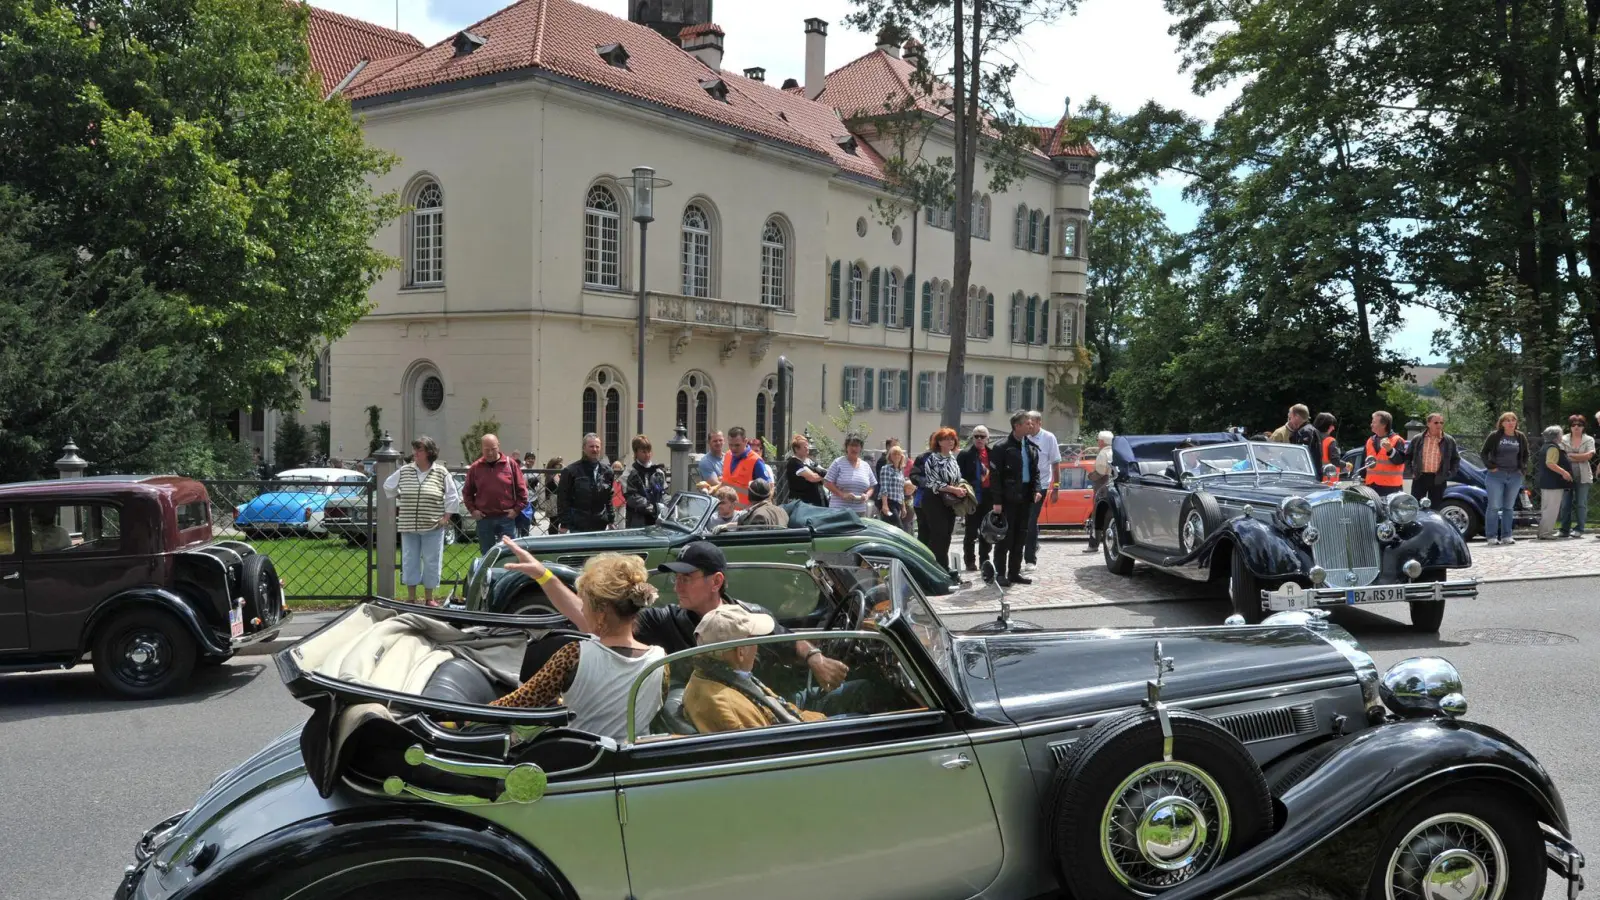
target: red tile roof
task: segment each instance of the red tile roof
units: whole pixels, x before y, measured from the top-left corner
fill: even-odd
[[[724,30],[714,23],[701,24],[686,26],[679,33],[679,38],[681,39],[704,34],[710,34],[725,35]]]
[[[364,59],[370,62],[416,52],[423,48],[422,43],[411,35],[317,7],[309,7],[308,44],[312,68],[320,76],[325,91],[331,91]]]
[[[769,111],[790,127],[809,144],[828,157],[842,169],[853,174],[882,180],[885,170],[885,161],[865,140],[855,140],[853,152],[841,146],[838,139],[852,137],[851,133],[834,109],[822,103],[806,100],[800,91],[790,91],[725,72],[721,75],[729,85]]]
[[[1065,117],[1054,127],[1037,127],[1040,147],[1050,157],[1071,157],[1098,158],[1098,154],[1089,141],[1063,142],[1070,132],[1068,119]]]

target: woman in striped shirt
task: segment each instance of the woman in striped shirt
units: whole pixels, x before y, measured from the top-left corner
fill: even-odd
[[[413,458],[384,480],[383,491],[397,502],[397,527],[401,540],[402,583],[407,587],[408,602],[416,602],[418,583],[424,587],[427,605],[436,607],[435,593],[441,581],[443,541],[446,528],[452,527],[451,517],[458,509],[461,498],[459,488],[446,467],[438,462],[438,447],[430,437],[420,436],[412,442]]]
[[[845,436],[844,455],[835,459],[829,467],[824,479],[824,485],[830,494],[829,507],[849,509],[862,516],[870,516],[872,509],[872,498],[878,483],[871,465],[861,457],[863,442],[859,436],[853,434]]]

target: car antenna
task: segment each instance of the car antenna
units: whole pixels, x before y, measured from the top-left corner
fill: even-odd
[[[1011,614],[1009,600],[1003,587],[999,584],[992,561],[984,560],[982,564],[982,577],[984,581],[994,584],[1000,595],[1000,612],[995,620],[969,629],[970,633],[990,634],[995,633],[1032,632],[1045,631],[1043,627],[1030,622],[1014,619]]]

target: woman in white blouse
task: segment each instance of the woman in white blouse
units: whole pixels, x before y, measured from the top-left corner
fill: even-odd
[[[438,606],[434,595],[441,581],[443,541],[446,528],[452,527],[451,516],[457,512],[461,500],[459,488],[445,465],[438,462],[439,451],[435,442],[427,436],[420,436],[412,442],[413,458],[386,479],[382,487],[386,495],[396,499],[397,507],[397,529],[400,535],[402,583],[407,587],[408,602],[416,602],[418,583],[424,587],[427,606]]]
[[[834,460],[828,469],[823,484],[830,494],[829,507],[849,509],[862,516],[869,516],[872,508],[871,501],[877,485],[876,477],[871,465],[861,458],[863,443],[860,437],[852,434],[845,437],[844,455]]]

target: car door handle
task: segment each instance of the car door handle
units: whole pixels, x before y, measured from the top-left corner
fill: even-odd
[[[0,580],[9,581],[18,580],[21,576],[21,572],[13,572],[0,578]]]
[[[941,767],[948,770],[964,770],[972,765],[972,761],[965,753],[959,754],[952,758],[947,759],[941,762]]]

